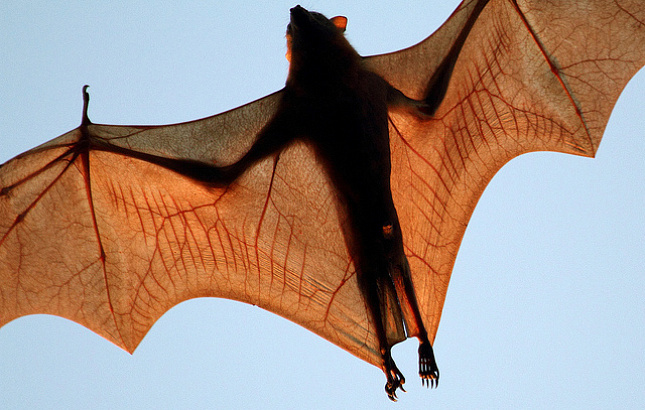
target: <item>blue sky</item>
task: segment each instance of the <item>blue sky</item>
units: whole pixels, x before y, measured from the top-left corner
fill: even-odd
[[[416,340],[395,347],[395,359],[408,380],[396,406],[386,399],[382,372],[294,324],[258,308],[220,299],[196,299],[173,308],[155,325],[132,356],[79,325],[57,317],[38,315],[18,319],[0,329],[0,402],[10,408],[400,408],[436,407],[441,408],[639,408],[645,405],[645,173],[645,72],[634,77],[619,100],[595,160],[545,152],[525,155],[510,162],[494,178],[481,199],[468,228],[454,270],[435,347],[442,378],[438,390],[425,391],[416,375]],[[91,84],[90,118],[97,123],[158,124],[192,120],[232,108],[282,88],[287,73],[284,32],[293,1],[253,2],[242,5],[231,3],[182,2],[157,4],[133,1],[94,5],[82,1],[0,3],[0,38],[0,162],[77,126],[81,120],[81,85]],[[347,37],[362,55],[384,53],[415,44],[436,29],[454,9],[458,2],[370,2],[311,1],[301,5],[331,16],[341,14],[349,18]]]

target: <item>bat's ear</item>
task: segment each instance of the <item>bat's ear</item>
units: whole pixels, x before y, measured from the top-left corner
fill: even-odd
[[[333,24],[342,32],[344,33],[346,29],[348,20],[346,17],[342,16],[337,16],[330,19]]]

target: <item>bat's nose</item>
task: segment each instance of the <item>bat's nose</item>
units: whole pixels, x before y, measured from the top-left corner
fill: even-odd
[[[308,11],[301,6],[299,5],[296,6],[290,9],[291,18],[292,22],[294,18],[299,18],[304,16],[307,12]]]
[[[298,5],[290,9],[290,24],[291,28],[290,29],[292,32],[301,22],[305,21],[308,11],[301,6]]]

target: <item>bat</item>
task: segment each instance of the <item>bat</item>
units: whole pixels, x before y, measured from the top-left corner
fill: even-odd
[[[143,159],[149,161],[147,162],[151,162],[149,157],[148,159],[145,158],[140,158],[138,159]],[[428,111],[432,111],[433,110],[427,108],[424,110]],[[391,297],[389,296],[385,296],[386,301],[388,297]],[[397,115],[396,111],[393,115]],[[427,114],[424,115],[428,115],[432,116],[433,115]],[[280,160],[281,162],[282,160],[282,155]],[[377,61],[379,59],[377,59],[373,61]],[[394,382],[396,382],[396,379],[394,379]],[[175,171],[178,171],[176,168]],[[434,333],[434,330],[431,332]],[[394,80],[391,81],[394,82]],[[428,105],[427,102],[426,105]],[[135,157],[137,156],[135,155],[134,155]],[[437,320],[438,322],[438,317]],[[488,5],[487,7],[489,7]],[[620,91],[619,89],[618,91]],[[86,116],[85,118],[87,118]],[[430,121],[429,119],[428,121]],[[443,82],[442,83],[443,85]],[[398,206],[397,207],[398,209]],[[400,214],[400,211],[399,212]],[[414,272],[414,269],[413,270]]]

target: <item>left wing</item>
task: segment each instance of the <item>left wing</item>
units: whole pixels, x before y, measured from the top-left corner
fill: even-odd
[[[27,314],[47,313],[65,317],[86,326],[131,353],[159,317],[176,304],[194,297],[211,296],[227,298],[258,305],[304,326],[371,363],[377,363],[376,344],[340,229],[333,194],[309,147],[301,143],[256,164],[230,186],[216,189],[159,166],[155,162],[180,159],[222,165],[232,163],[249,149],[258,133],[275,114],[279,92],[234,110],[198,121],[159,127],[126,127],[84,123],[78,128],[13,159],[0,167],[0,213],[5,216],[0,222],[0,325]]]

